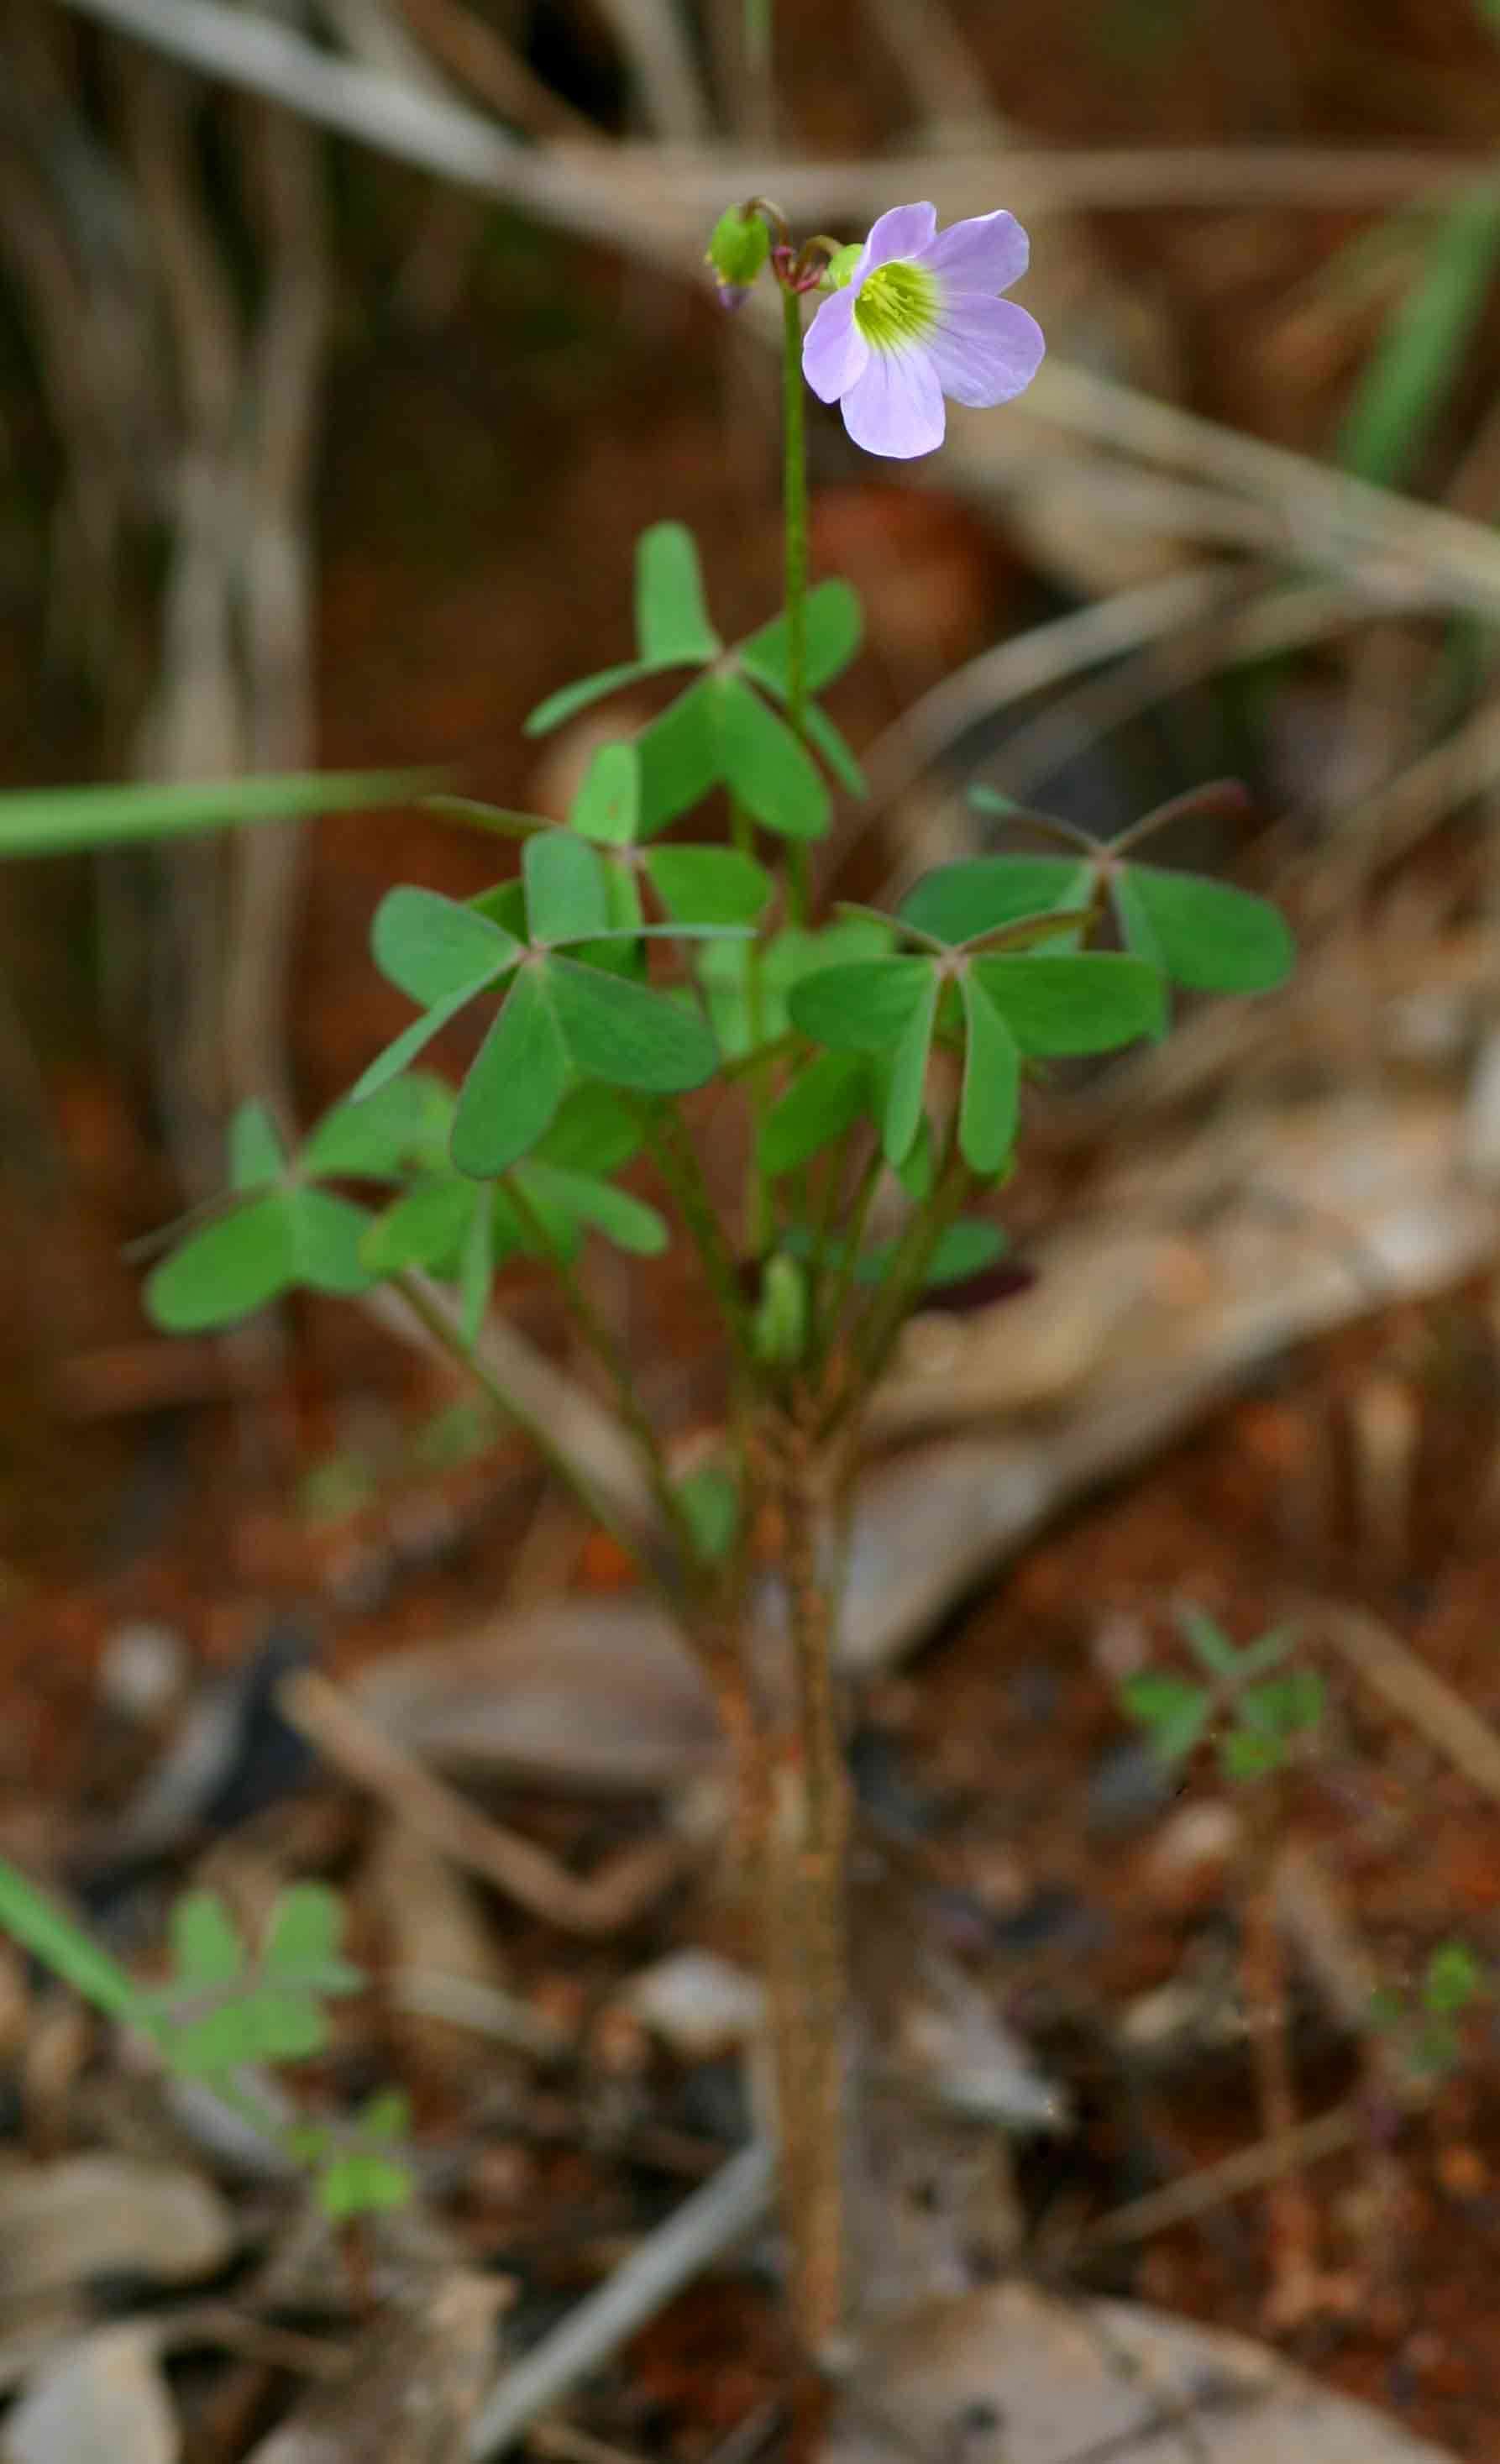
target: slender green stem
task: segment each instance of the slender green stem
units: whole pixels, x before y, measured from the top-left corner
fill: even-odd
[[[877,1140],[856,1185],[847,1218],[843,1238],[845,1243],[827,1304],[818,1310],[817,1331],[820,1348],[825,1353],[836,1340],[839,1325],[852,1288],[869,1217],[884,1168],[884,1155]]]
[[[741,1368],[754,1372],[756,1362],[751,1313],[741,1293],[735,1258],[705,1180],[699,1159],[673,1108],[645,1103],[637,1110],[647,1145],[697,1252]]]
[[[773,1221],[772,1195],[760,1161],[760,1133],[771,1102],[772,1087],[768,1067],[761,1054],[764,1011],[763,955],[761,928],[746,947],[745,998],[751,1050],[746,1083],[751,1117],[751,1145],[747,1160],[744,1198],[745,1243],[749,1255],[762,1256],[770,1243]],[[752,816],[737,795],[730,796],[731,836],[736,848],[752,857],[755,851],[755,827]]]
[[[578,1332],[611,1382],[621,1421],[635,1443],[664,1527],[674,1534],[683,1556],[685,1572],[691,1575],[696,1569],[697,1555],[693,1527],[670,1476],[660,1439],[637,1395],[628,1357],[613,1331],[593,1306],[571,1262],[561,1252],[518,1177],[511,1174],[504,1181],[506,1202],[512,1206],[534,1249],[554,1273],[565,1307]]]
[[[465,1342],[459,1329],[417,1276],[403,1272],[392,1279],[396,1288],[429,1334],[473,1377],[497,1408],[523,1432],[547,1466],[580,1502],[588,1517],[617,1542],[643,1579],[656,1591],[676,1616],[680,1605],[672,1587],[626,1522],[563,1450],[556,1444],[542,1424],[522,1406]]]
[[[848,1402],[857,1406],[882,1375],[896,1338],[920,1291],[929,1265],[943,1234],[960,1214],[972,1185],[972,1176],[958,1152],[956,1128],[950,1134],[932,1197],[914,1216],[900,1241],[875,1300],[857,1328],[854,1348],[854,1375]]]
[[[799,295],[788,285],[783,285],[783,363],[784,573],[787,658],[787,720],[799,743],[805,743],[806,732],[806,633],[805,613],[808,558],[808,523],[805,407],[802,367],[802,325]],[[787,913],[792,924],[805,922],[808,906],[808,860],[805,846],[793,840],[787,848]]]

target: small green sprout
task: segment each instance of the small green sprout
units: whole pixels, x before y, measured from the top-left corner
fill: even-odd
[[[143,1987],[78,1925],[14,1867],[0,1859],[0,1925],[40,1961],[107,2015],[138,2030],[154,2043],[167,2070],[208,2086],[313,2173],[320,2205],[335,2221],[407,2203],[411,2182],[396,2145],[408,2127],[405,2101],[396,2095],[376,2096],[353,2123],[281,2124],[254,2090],[256,2066],[303,2060],[325,2051],[331,2035],[325,2003],[363,1991],[364,1976],[341,1955],[344,1910],[337,1892],[315,1881],[297,1882],[278,1895],[257,1950],[251,1947],[224,1899],[210,1890],[191,1890],[176,1902],[169,1923],[172,1971],[165,1985]]]
[[[1284,1767],[1297,1744],[1318,1727],[1324,1705],[1324,1682],[1314,1669],[1285,1665],[1298,1642],[1295,1627],[1274,1627],[1242,1651],[1206,1612],[1188,1606],[1178,1613],[1178,1628],[1205,1675],[1200,1683],[1167,1670],[1146,1669],[1126,1680],[1119,1692],[1123,1707],[1147,1729],[1158,1757],[1170,1765],[1182,1765],[1213,1731],[1224,1776],[1237,1782],[1261,1778]]]
[[[1454,2068],[1463,2055],[1463,2021],[1478,2003],[1490,1997],[1490,1986],[1482,1964],[1466,1944],[1451,1937],[1433,1949],[1415,1992],[1395,1987],[1382,1988],[1372,1999],[1371,2017],[1376,2028],[1398,2038],[1414,2070],[1428,2077],[1443,2076]]]

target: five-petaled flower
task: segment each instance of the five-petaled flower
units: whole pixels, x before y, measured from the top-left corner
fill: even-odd
[[[998,297],[1026,270],[1028,238],[1012,214],[1003,210],[956,223],[938,234],[935,207],[921,202],[890,209],[877,219],[842,285],[823,301],[804,340],[803,366],[807,382],[822,401],[839,402],[849,437],[868,451],[906,459],[938,449],[945,433],[944,394],[968,407],[994,407],[1021,393],[1035,374],[1046,345],[1039,326],[1025,309]]]

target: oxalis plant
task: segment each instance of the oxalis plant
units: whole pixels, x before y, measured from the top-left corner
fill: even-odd
[[[1138,847],[1165,811],[1106,847],[1049,821],[1050,853],[983,855],[929,872],[892,913],[813,903],[813,853],[829,829],[833,792],[864,793],[857,762],[816,697],[856,655],[861,612],[844,581],[808,579],[804,382],[870,452],[909,459],[941,444],[945,399],[994,407],[1027,385],[1044,351],[1034,320],[1002,294],[1026,269],[1026,236],[1004,211],[938,229],[925,203],[884,213],[861,246],[794,241],[778,210],[755,199],[719,221],[709,260],[728,305],[761,283],[779,294],[783,345],[785,605],[733,647],[714,626],[693,539],[670,520],[643,534],[635,564],[635,657],[552,694],[526,722],[536,737],[650,677],[677,685],[658,717],[595,753],[564,824],[447,796],[432,800],[456,820],[518,842],[518,869],[467,902],[414,885],[391,890],[372,927],[374,963],[414,1006],[412,1021],[301,1143],[254,1105],[232,1123],[229,1198],[186,1227],[146,1286],[154,1319],[178,1331],[223,1327],[298,1287],[351,1295],[389,1283],[629,1552],[710,1685],[735,1758],[738,1852],[768,1990],[784,2208],[797,2324],[812,2353],[832,2352],[849,2319],[843,2203],[848,1789],[836,1639],[842,1525],[866,1411],[907,1317],[933,1283],[972,1275],[1002,1254],[1002,1228],[978,1207],[1013,1175],[1029,1075],[1054,1058],[1103,1054],[1167,1031],[1172,987],[1246,993],[1274,986],[1290,965],[1290,940],[1275,910],[1235,890],[1140,862]],[[523,1260],[548,1278],[607,1386],[655,1508],[651,1531],[635,1529],[494,1376],[480,1341],[496,1268]],[[599,1239],[645,1261],[682,1242],[693,1252],[727,1362],[725,1424],[717,1454],[684,1476],[641,1397],[632,1363],[589,1287],[589,1243]],[[457,1093],[414,1064],[448,1023],[472,1011],[482,1039]],[[728,1194],[705,1166],[702,1130],[739,1110],[743,1188]],[[722,791],[729,831],[688,824]]]

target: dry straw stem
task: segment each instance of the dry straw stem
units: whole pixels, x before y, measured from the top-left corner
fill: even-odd
[[[944,212],[961,212],[994,193],[994,149],[818,164],[679,147],[615,147],[607,164],[518,143],[478,115],[320,51],[298,34],[217,0],[69,0],[79,11],[166,51],[205,73],[244,84],[305,115],[439,175],[499,194],[564,227],[660,255],[700,254],[702,218],[730,197],[772,193],[790,214],[858,214],[874,211],[903,193],[930,192]],[[1495,187],[1493,159],[1422,148],[1266,147],[1017,150],[1004,158],[1005,187],[1011,205],[1027,213],[1184,203],[1218,209],[1266,204],[1379,208],[1413,201],[1437,205]]]
[[[1118,2246],[1146,2238],[1209,2213],[1231,2201],[1282,2178],[1290,2167],[1300,2167],[1340,2152],[1358,2142],[1368,2129],[1368,2122],[1356,2103],[1348,2103],[1300,2124],[1281,2138],[1260,2140],[1228,2157],[1109,2211],[1084,2229],[1079,2237],[1080,2247]]]
[[[1314,1599],[1293,1612],[1311,1639],[1320,1639],[1333,1647],[1385,1704],[1424,1735],[1480,1791],[1500,1803],[1500,1735],[1391,1630],[1363,1611],[1335,1601]]]
[[[415,1756],[392,1742],[328,1680],[306,1671],[282,1682],[277,1704],[288,1723],[310,1741],[337,1771],[377,1798],[409,1830],[534,1914],[566,1931],[593,1939],[612,1934],[639,1916],[682,1871],[685,1851],[680,1842],[657,1839],[625,1851],[588,1880],[581,1880],[532,1842],[497,1824],[425,1769]]]

